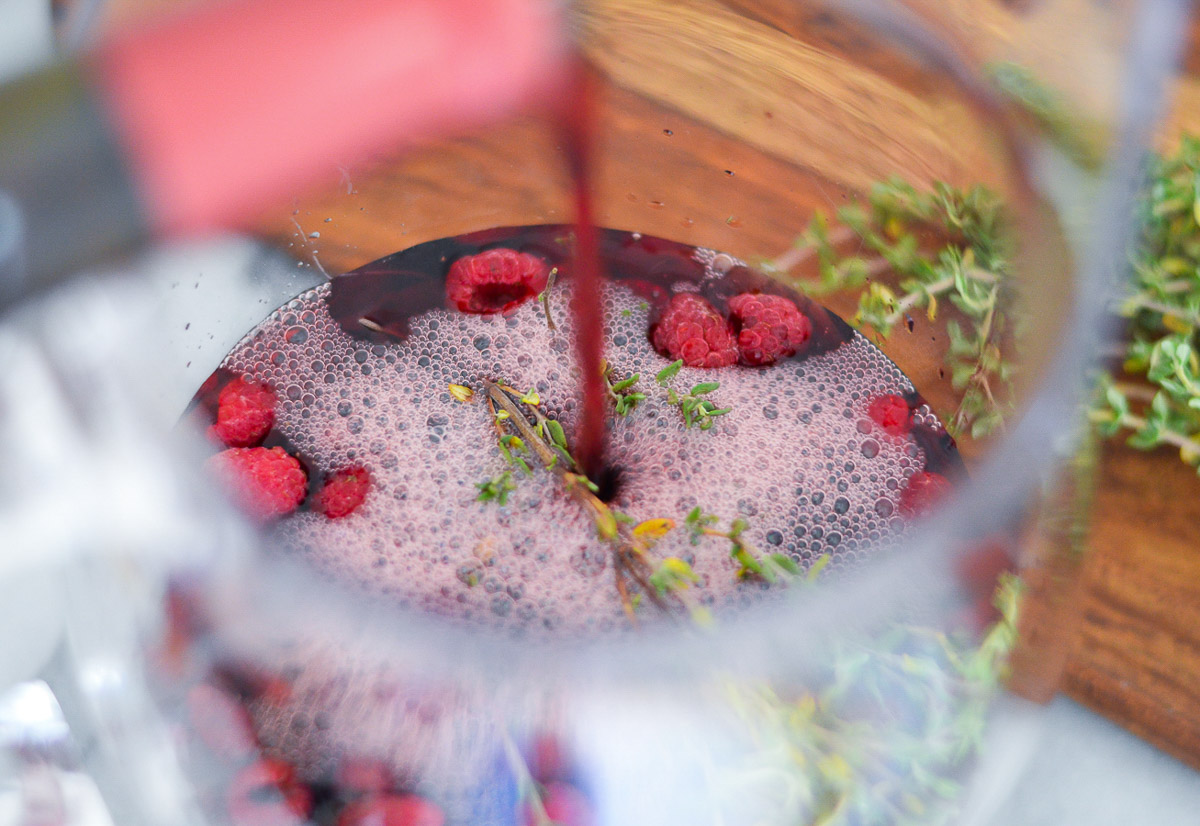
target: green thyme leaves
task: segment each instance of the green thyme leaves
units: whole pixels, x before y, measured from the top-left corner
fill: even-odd
[[[656,382],[667,390],[668,404],[679,407],[686,428],[697,426],[702,430],[712,429],[716,418],[732,411],[731,407],[719,407],[712,401],[704,397],[719,389],[720,383],[715,381],[698,383],[685,393],[678,393],[667,383],[678,374],[683,365],[682,359],[670,364],[656,375]]]
[[[838,230],[830,230],[830,218],[818,212],[793,249],[763,267],[780,273],[814,257],[821,275],[814,291],[822,293],[850,289],[862,290],[852,323],[887,337],[898,323],[909,324],[912,314],[921,311],[933,322],[948,304],[957,314],[951,321],[951,347],[946,359],[954,387],[962,393],[960,404],[947,426],[980,438],[998,429],[1011,411],[1011,385],[1014,369],[1001,345],[1013,335],[1010,265],[1013,244],[1009,217],[997,195],[981,185],[963,191],[938,182],[929,193],[892,178],[871,188],[866,204],[850,204],[837,210]],[[931,231],[939,239],[933,244],[926,240]],[[849,241],[856,243],[845,253]]]
[[[506,505],[509,493],[514,490],[516,486],[513,480],[511,471],[505,471],[498,476],[484,482],[475,484],[480,493],[476,496],[477,501],[486,502],[494,501],[501,506]]]

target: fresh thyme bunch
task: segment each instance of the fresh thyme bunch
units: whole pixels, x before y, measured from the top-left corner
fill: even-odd
[[[1145,450],[1168,444],[1178,449],[1184,462],[1200,467],[1200,359],[1196,351],[1196,333],[1200,320],[1200,188],[1196,185],[1200,170],[1200,138],[1184,135],[1175,154],[1152,158],[1147,185],[1138,205],[1141,230],[1130,256],[1132,273],[1129,293],[1114,309],[1129,321],[1128,336],[1117,355],[1122,363],[1112,371],[1117,375],[1103,378],[1097,400],[1088,416],[1106,437],[1128,431],[1127,444]]]
[[[1004,677],[1016,634],[1020,584],[1014,577],[1004,576],[993,600],[1001,616],[981,640],[955,638],[932,628],[900,625],[866,643],[837,643],[826,679],[817,689],[786,696],[767,685],[729,684],[726,693],[746,735],[759,747],[750,751],[745,765],[727,768],[714,786],[717,806],[746,807],[754,799],[766,805],[770,815],[763,820],[830,826],[928,826],[952,822],[959,808],[963,777],[981,744],[987,726],[987,710]]]
[[[841,227],[831,230],[829,217],[818,212],[793,249],[763,266],[780,274],[815,256],[821,274],[815,293],[862,289],[853,323],[887,337],[894,327],[921,309],[933,321],[946,299],[958,313],[946,323],[950,341],[947,362],[954,387],[964,395],[950,422],[951,429],[978,437],[994,433],[1011,411],[1009,397],[1013,367],[1002,349],[1013,334],[1010,260],[1011,248],[1003,206],[996,195],[980,185],[962,191],[938,182],[931,192],[921,192],[901,180],[892,180],[873,186],[866,204],[845,206],[836,213]],[[1130,255],[1131,279],[1127,295],[1112,308],[1128,322],[1128,335],[1116,353],[1111,375],[1102,375],[1088,418],[1106,438],[1126,432],[1129,446],[1149,450],[1165,444],[1177,448],[1183,461],[1200,469],[1200,360],[1196,336],[1200,313],[1200,138],[1184,135],[1175,153],[1149,159],[1147,181],[1138,203],[1139,234]],[[856,239],[860,245],[852,255],[838,251]]]
[[[946,323],[951,345],[946,358],[954,388],[962,392],[961,403],[947,424],[953,432],[984,436],[1001,426],[1010,409],[1012,365],[1001,349],[1011,334],[1010,236],[1003,205],[995,194],[981,185],[962,191],[938,182],[932,192],[921,192],[902,180],[893,179],[873,185],[865,205],[854,203],[837,210],[838,230],[831,230],[829,217],[818,211],[792,250],[762,265],[768,272],[783,273],[815,256],[821,274],[817,285],[806,289],[820,294],[851,289],[863,289],[852,324],[871,327],[879,336],[886,337],[899,322],[911,325],[911,314],[922,309],[932,322],[947,301],[958,313]],[[839,250],[857,239],[856,251],[846,255]]]

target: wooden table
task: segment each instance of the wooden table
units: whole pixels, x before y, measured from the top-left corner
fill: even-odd
[[[1195,534],[1200,521],[1200,478],[1169,449],[1149,454],[1111,443],[1105,449],[1093,519],[1090,552],[1085,564],[1081,638],[1066,671],[1065,693],[1195,767],[1200,769],[1200,545]]]
[[[988,140],[955,99],[862,29],[836,27],[822,11],[785,0],[604,0],[595,11],[609,30],[591,56],[612,79],[600,143],[601,159],[620,160],[620,170],[606,175],[599,186],[600,223],[712,246],[752,259],[786,250],[815,208],[830,210],[883,174],[901,173],[915,182],[995,180],[997,171],[981,148]],[[1146,455],[1112,443],[1105,447],[1088,557],[1082,571],[1081,631],[1062,686],[1069,695],[1200,769],[1200,548],[1193,534],[1200,521],[1200,479],[1169,450]],[[328,186],[262,216],[261,233],[307,263],[337,273],[419,241],[491,225],[570,220],[562,165],[553,134],[532,114],[491,130],[351,171],[329,169]],[[1097,47],[1081,78],[1080,57],[1060,48],[1064,26],[1073,33],[1097,20],[1087,0],[944,0],[943,15],[984,53],[1001,59],[1019,45],[1045,80],[1075,93],[1089,116],[1105,117],[1104,85],[1117,82],[1117,66],[1105,62],[1107,43],[1120,29],[1098,27],[1090,36]],[[936,404],[952,405],[954,395],[927,351],[940,330],[919,319],[912,333],[897,332],[888,350]],[[781,62],[771,80],[739,74],[733,62],[715,86],[703,86],[691,74],[716,55]],[[1200,117],[1200,85],[1185,74],[1173,92],[1180,104],[1163,129],[1166,143]],[[638,25],[655,16],[673,20],[675,38],[657,41]],[[817,69],[827,86],[798,83],[787,68],[794,60]],[[892,154],[855,154],[851,143],[886,144]],[[786,35],[804,31],[809,45],[798,47]],[[830,303],[845,313],[854,303],[844,296]],[[850,88],[854,109],[836,105]],[[737,50],[752,42],[752,55]]]

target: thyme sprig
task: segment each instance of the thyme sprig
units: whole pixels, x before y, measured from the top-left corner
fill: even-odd
[[[733,411],[730,407],[718,408],[715,403],[703,397],[719,389],[720,383],[715,381],[696,383],[687,393],[679,394],[667,383],[678,374],[683,365],[682,358],[672,363],[657,373],[655,382],[667,390],[668,404],[679,407],[686,429],[696,425],[702,430],[710,430],[718,417]]]
[[[809,261],[816,261],[820,275],[817,285],[806,285],[810,292],[823,293],[852,289],[863,290],[852,324],[872,328],[878,336],[887,337],[898,323],[910,323],[912,313],[922,310],[932,322],[947,302],[957,313],[947,324],[951,343],[946,359],[954,388],[962,392],[961,401],[948,424],[953,431],[982,437],[1000,428],[1011,409],[1013,366],[1004,354],[1003,345],[1012,334],[1010,263],[1012,253],[1008,219],[1000,199],[983,185],[960,191],[940,182],[926,193],[897,178],[873,186],[865,205],[857,203],[842,207],[835,213],[840,226],[832,229],[829,217],[819,211],[798,240],[795,249],[762,264],[765,270],[781,275]],[[856,242],[851,252],[842,252],[849,242]]]
[[[738,566],[737,575],[739,579],[758,578],[770,584],[787,583],[804,574],[794,560],[784,553],[762,553],[748,543],[744,535],[749,526],[746,520],[739,517],[732,520],[728,529],[722,530],[715,526],[719,524],[719,518],[712,514],[706,513],[698,505],[688,513],[684,521],[692,544],[696,545],[705,537],[718,537],[730,541],[730,557]],[[810,569],[806,576],[811,580],[816,577],[829,561],[827,556],[823,556]]]
[[[957,809],[963,765],[981,747],[990,701],[1006,674],[1008,656],[1015,643],[1020,582],[1006,574],[993,597],[1002,617],[978,640],[950,636],[935,628],[899,625],[864,643],[837,642],[824,680],[810,690],[785,696],[766,684],[729,683],[725,691],[747,737],[755,744],[744,766],[723,772],[719,806],[744,807],[747,794],[761,793],[764,774],[769,772],[779,810],[771,820],[815,824],[873,823],[908,826],[951,822]]]
[[[614,406],[614,411],[621,416],[626,416],[633,411],[640,402],[646,400],[646,394],[633,389],[640,379],[640,374],[636,373],[624,379],[613,382],[612,366],[604,359],[601,366],[607,393]]]
[[[1200,358],[1197,354],[1197,331],[1200,327],[1200,188],[1196,185],[1200,170],[1200,139],[1184,134],[1176,153],[1151,159],[1147,183],[1138,204],[1140,232],[1130,255],[1132,282],[1128,294],[1113,309],[1129,323],[1128,341],[1121,347],[1119,368],[1129,380],[1102,378],[1089,417],[1103,435],[1112,437],[1127,431],[1126,443],[1138,449],[1152,449],[1164,444],[1177,448],[1183,461],[1200,469]]]
[[[558,271],[557,267],[553,267],[548,274],[546,286],[537,296],[537,301],[542,304],[547,325],[549,330],[554,331],[557,329],[556,325],[553,320],[550,307],[550,292],[555,283]]]
[[[506,505],[509,493],[516,488],[511,471],[506,471],[489,480],[475,484],[480,491],[476,499],[483,502],[495,501],[502,506]]]
[[[672,613],[672,602],[649,581],[654,569],[647,553],[659,538],[675,526],[670,519],[652,519],[633,525],[631,518],[613,509],[598,497],[599,488],[586,476],[570,453],[564,431],[560,423],[544,414],[540,408],[540,398],[532,391],[523,393],[503,383],[485,380],[483,385],[498,431],[498,443],[502,453],[517,463],[522,459],[514,454],[515,439],[520,439],[520,447],[560,480],[565,491],[589,513],[595,525],[598,538],[611,545],[615,583],[627,616],[636,625],[634,594],[630,594],[630,582],[657,607],[667,613]],[[676,603],[687,604],[677,598]]]
[[[1087,117],[1076,107],[1072,105],[1068,96],[1039,78],[1029,67],[1009,61],[998,61],[984,65],[984,71],[998,90],[1018,105],[1040,130],[1047,137],[1069,158],[1084,169],[1094,171],[1104,163],[1109,142],[1106,130],[1098,123]]]
[[[515,412],[510,408],[497,405],[496,400],[489,395],[488,404],[497,431],[499,451],[508,463],[518,468],[527,476],[532,476],[532,469],[522,453],[532,456],[531,450],[519,435],[506,432],[505,423],[514,415],[521,416],[520,412]],[[511,393],[519,398],[520,402],[536,412],[540,399],[536,391],[531,389],[523,394],[504,384],[497,384],[507,393]]]
[[[812,291],[825,293],[841,289],[862,289],[853,323],[886,336],[912,313],[923,309],[932,321],[948,300],[959,316],[946,322],[949,341],[947,361],[954,386],[964,394],[949,423],[952,430],[982,436],[995,431],[1011,411],[1010,392],[1014,368],[1005,355],[1005,342],[1013,335],[1007,219],[999,198],[982,186],[960,191],[939,182],[926,194],[896,179],[874,186],[866,206],[852,205],[837,211],[838,225],[819,212],[793,248],[762,266],[779,275],[815,261],[821,276]],[[1124,434],[1129,446],[1147,450],[1163,446],[1177,448],[1183,461],[1200,469],[1200,340],[1200,138],[1184,134],[1175,153],[1149,158],[1146,182],[1138,202],[1139,233],[1129,255],[1132,278],[1127,294],[1113,305],[1113,312],[1128,320],[1128,339],[1118,347],[1112,376],[1101,376],[1087,417],[1106,438]],[[889,272],[896,278],[876,281]],[[931,248],[927,237],[940,239]]]
[[[700,578],[685,560],[673,556],[661,559],[649,579],[649,583],[657,592],[660,597],[672,596],[686,608],[693,622],[702,627],[711,627],[714,621],[708,608],[699,604],[690,594],[690,588],[700,582]]]
[[[651,518],[635,524],[633,519],[598,498],[599,488],[584,475],[570,452],[562,425],[542,412],[538,394],[532,390],[524,393],[502,382],[484,381],[483,388],[497,433],[497,446],[507,462],[528,475],[533,475],[526,456],[560,479],[566,491],[592,516],[599,538],[612,546],[615,583],[627,616],[636,625],[636,610],[644,597],[668,614],[681,607],[699,626],[711,625],[709,610],[693,599],[688,589],[699,580],[688,562],[673,556],[654,561],[649,552],[657,542],[677,526],[671,518]],[[718,520],[696,507],[684,519],[694,545],[704,536],[720,537],[730,541],[730,556],[738,565],[739,579],[757,578],[772,584],[789,581],[801,575],[800,568],[785,554],[761,554],[743,537],[748,523],[736,518],[726,531],[715,527]],[[509,492],[515,489],[512,471],[506,471],[494,479],[479,484],[479,500],[506,504]],[[823,560],[808,574],[811,580],[827,560]]]

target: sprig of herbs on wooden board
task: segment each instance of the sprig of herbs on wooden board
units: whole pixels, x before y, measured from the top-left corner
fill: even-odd
[[[926,193],[897,178],[873,186],[865,204],[853,203],[836,210],[838,229],[832,229],[830,217],[818,211],[791,251],[761,265],[767,272],[782,274],[814,258],[821,274],[818,283],[804,287],[817,295],[842,290],[863,290],[852,324],[870,328],[884,338],[900,323],[911,324],[911,314],[921,311],[933,322],[948,303],[956,313],[946,324],[950,342],[946,361],[954,387],[962,393],[960,404],[947,423],[952,432],[983,436],[1000,428],[1011,409],[1012,364],[1001,348],[1012,335],[1010,264],[1012,250],[1007,218],[1001,200],[981,185],[964,191],[939,183]]]
[[[1096,170],[1104,163],[1110,137],[1108,131],[1098,122],[1084,115],[1062,91],[1046,83],[1030,67],[1008,61],[998,61],[984,65],[984,71],[993,85],[1020,109],[1039,131],[1075,163],[1084,169]]]
[[[898,323],[919,309],[934,319],[947,299],[957,315],[946,323],[950,340],[947,361],[955,388],[964,394],[949,423],[952,430],[983,436],[995,431],[1012,409],[1008,400],[1014,368],[1001,345],[1012,335],[1009,252],[1003,206],[995,195],[980,185],[962,192],[939,182],[931,192],[920,192],[900,180],[875,185],[865,206],[852,205],[837,211],[841,226],[832,230],[830,219],[819,212],[794,248],[763,267],[782,274],[815,257],[821,278],[811,292],[862,289],[853,323],[887,337]],[[1200,353],[1197,349],[1200,305],[1200,138],[1184,135],[1175,153],[1149,158],[1146,183],[1138,202],[1139,233],[1130,254],[1131,279],[1128,293],[1112,310],[1129,321],[1128,336],[1114,355],[1112,375],[1102,375],[1088,418],[1105,438],[1125,434],[1129,445],[1148,450],[1164,445],[1175,447],[1185,463],[1200,468]],[[850,253],[842,252],[849,242],[858,246]]]
[[[1147,184],[1138,205],[1140,229],[1131,257],[1132,279],[1128,295],[1114,309],[1128,320],[1128,337],[1117,355],[1121,363],[1112,376],[1103,378],[1089,417],[1106,437],[1128,432],[1127,443],[1142,450],[1167,445],[1177,448],[1183,461],[1200,469],[1200,360],[1196,346],[1200,309],[1200,138],[1184,135],[1175,153],[1151,159]]]

